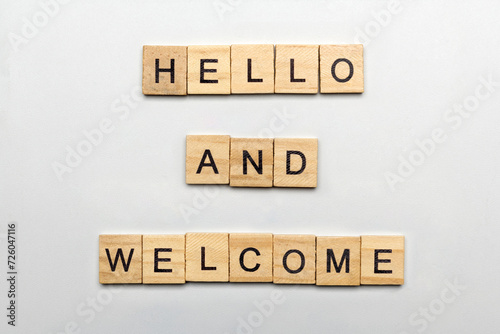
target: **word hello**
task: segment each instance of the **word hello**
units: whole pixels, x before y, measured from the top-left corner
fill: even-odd
[[[228,184],[234,187],[317,187],[317,162],[318,140],[314,138],[278,138],[274,139],[260,138],[232,138],[227,135],[187,135],[186,140],[186,184]]]
[[[224,94],[270,94],[275,93],[310,94],[323,93],[362,93],[364,89],[363,58],[363,45],[278,45],[267,44],[263,45],[230,45],[190,46],[143,46],[143,94],[148,95]]]
[[[275,235],[268,233],[188,233],[184,235],[99,235],[99,279],[101,284],[183,284],[187,281],[200,282],[269,282],[283,284],[350,285],[402,285],[404,281],[404,236],[377,236],[343,237],[304,235]]]

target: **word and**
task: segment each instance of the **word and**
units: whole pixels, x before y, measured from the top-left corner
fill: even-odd
[[[228,94],[270,94],[274,93],[307,94],[326,93],[362,93],[364,89],[363,58],[363,44],[343,45],[284,45],[260,44],[252,45],[166,46],[143,46],[143,77],[142,86],[144,95]]]
[[[317,187],[317,162],[318,140],[314,138],[278,138],[274,139],[262,138],[232,138],[227,135],[187,135],[186,140],[186,184],[228,184],[235,187]]]
[[[199,282],[272,282],[277,284],[356,285],[402,285],[404,281],[404,236],[378,236],[344,237],[304,235],[274,235],[270,233],[188,233],[184,235],[99,235],[99,280],[101,284],[183,284],[187,281]]]

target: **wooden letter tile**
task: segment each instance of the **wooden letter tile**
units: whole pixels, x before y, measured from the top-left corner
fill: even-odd
[[[319,75],[318,66],[319,62],[318,45],[276,45],[276,57],[275,66],[276,70],[275,79],[275,93],[316,94],[318,90]]]
[[[274,93],[274,45],[270,44],[264,44],[260,45],[231,45],[231,90],[232,94],[255,94]]]
[[[230,94],[231,90],[230,71],[230,46],[208,45],[210,46],[188,46],[188,94]]]
[[[230,282],[273,282],[273,235],[269,233],[231,233],[229,236],[230,258]]]
[[[274,235],[273,255],[274,259],[274,263],[273,282],[277,284],[315,284],[315,278],[316,274],[315,270],[316,260],[316,237],[313,235]]]
[[[273,139],[247,138],[231,138],[230,173],[230,186],[241,187],[272,187],[273,183]]]
[[[228,282],[229,276],[229,256],[228,233],[186,233],[186,281],[213,282]]]
[[[123,284],[142,283],[142,235],[99,235],[99,280],[101,284]]]
[[[185,283],[185,235],[143,235],[143,284],[181,284]]]
[[[187,46],[151,46],[145,45],[143,48],[143,79],[142,84],[143,94],[148,95],[186,95],[187,85]]]
[[[320,93],[362,93],[364,90],[363,55],[363,44],[357,44],[353,45],[320,45]]]
[[[276,138],[274,141],[274,187],[317,187],[317,163],[318,139],[282,138]]]
[[[316,272],[316,285],[332,285],[355,286],[360,285],[360,237],[335,237],[323,236],[317,237],[317,241],[316,251],[317,255]]]
[[[229,184],[229,165],[230,143],[230,136],[224,135],[188,135],[186,138],[186,184]]]
[[[404,236],[361,236],[361,285],[400,285],[404,284]]]

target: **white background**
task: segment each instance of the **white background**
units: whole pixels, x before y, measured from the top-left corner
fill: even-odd
[[[70,1],[47,17],[38,1],[2,1],[0,13],[0,201],[1,333],[58,333],[62,332],[101,333],[351,333],[497,333],[499,329],[499,191],[499,85],[488,91],[481,80],[500,81],[499,3],[494,1],[407,1],[394,8],[383,1],[146,1]],[[184,233],[190,231],[301,233],[323,235],[405,234],[406,238],[406,279],[404,287],[353,287],[279,286],[271,284],[190,283],[180,286],[123,286],[118,293],[98,284],[98,235],[108,233]],[[270,43],[338,44],[358,42],[365,44],[365,94],[355,95],[311,95],[145,97],[125,103],[141,85],[143,44],[172,45]],[[235,137],[257,137],[271,134],[275,137],[317,137],[319,141],[319,173],[317,189],[234,189],[227,186],[187,186],[184,181],[185,134],[228,134]],[[18,327],[6,326],[6,231],[8,222],[18,223]],[[66,164],[68,149],[75,149],[86,140],[84,132],[97,129],[104,118],[112,121],[113,129],[69,172],[58,177],[53,163]],[[401,159],[423,158],[415,141],[427,141],[434,129],[441,129],[446,137],[392,188],[386,180],[387,173],[397,174]],[[283,303],[274,306],[272,314],[262,315],[255,304],[270,298],[272,290],[282,293]],[[465,105],[473,111],[463,116],[446,113],[456,105]],[[451,283],[462,286],[458,293],[446,290]],[[197,211],[188,216],[180,214],[186,207]],[[476,91],[490,96],[479,101]],[[89,306],[97,298],[96,312]],[[35,30],[26,28],[36,22]]]

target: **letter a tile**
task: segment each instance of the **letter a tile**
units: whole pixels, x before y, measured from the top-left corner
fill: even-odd
[[[230,144],[230,137],[226,135],[188,135],[186,138],[186,184],[229,184],[229,166]]]

